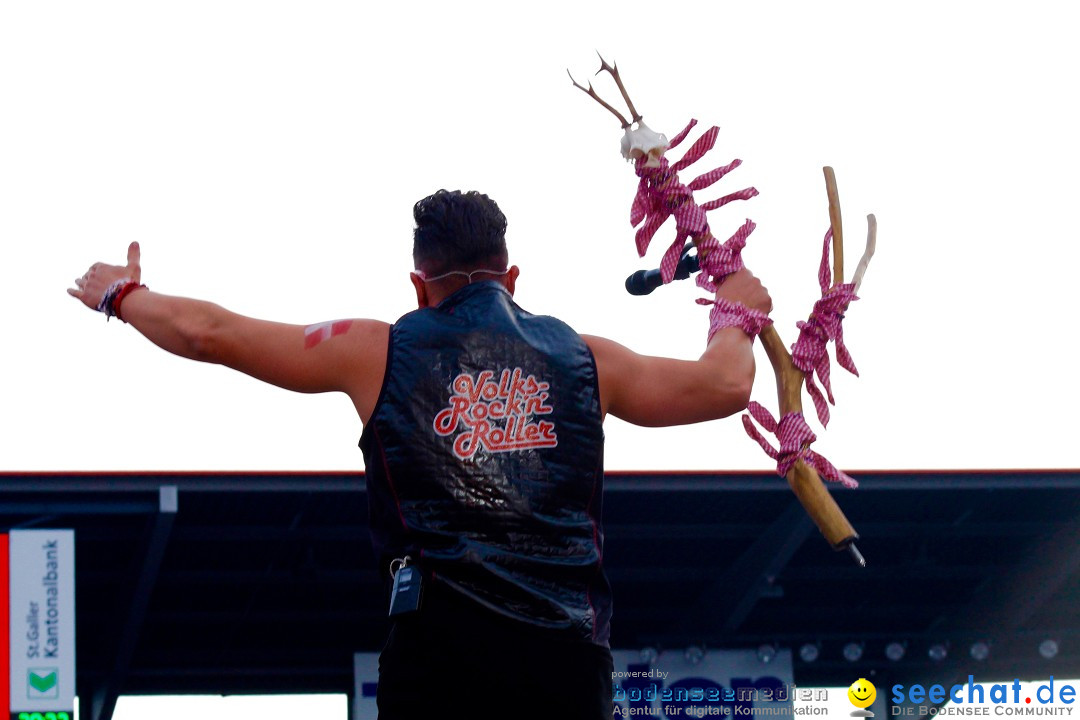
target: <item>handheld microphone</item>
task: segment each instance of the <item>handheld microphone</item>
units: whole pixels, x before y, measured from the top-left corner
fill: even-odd
[[[637,296],[648,295],[656,288],[663,284],[660,269],[640,270],[627,277],[625,287],[628,293]],[[691,255],[690,251],[693,247],[692,243],[685,247],[675,272],[674,279],[683,280],[700,269],[697,255]]]

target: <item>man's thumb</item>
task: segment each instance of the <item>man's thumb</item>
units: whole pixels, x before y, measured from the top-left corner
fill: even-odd
[[[127,253],[127,263],[128,267],[140,265],[140,247],[138,242],[132,242],[129,246]]]

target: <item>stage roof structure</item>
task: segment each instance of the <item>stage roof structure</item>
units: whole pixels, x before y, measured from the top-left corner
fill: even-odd
[[[795,681],[800,686],[847,686],[860,675],[939,683],[973,674],[980,680],[1080,676],[1080,470],[852,472],[863,485],[855,491],[834,488],[834,495],[862,537],[859,546],[870,564],[864,569],[826,545],[780,477],[764,473],[608,472],[604,499],[605,561],[615,597],[613,648],[756,648],[769,644],[793,649]],[[380,650],[388,630],[386,605],[368,537],[365,480],[361,473],[187,473],[0,473],[0,529],[62,527],[76,530],[78,689],[85,718],[108,720],[118,694],[350,692],[353,652]],[[842,649],[853,642],[863,651],[858,662],[845,661]],[[905,649],[900,660],[890,660],[884,650],[892,642]],[[812,663],[799,656],[804,644],[819,650]],[[973,644],[986,643],[986,659],[973,658]]]

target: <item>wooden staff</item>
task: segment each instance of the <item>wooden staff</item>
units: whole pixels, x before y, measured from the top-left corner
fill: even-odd
[[[837,550],[847,549],[855,560],[863,567],[867,563],[854,543],[860,537],[826,488],[815,469],[799,458],[786,476],[789,485],[826,540]],[[802,413],[802,390],[805,379],[804,373],[795,366],[786,346],[772,324],[762,330],[760,337],[774,371],[781,416],[794,412]],[[829,204],[829,211],[833,245],[833,287],[843,282],[843,242],[841,214],[837,187],[833,168],[826,166],[824,172]],[[854,280],[859,285],[876,243],[876,218],[869,214],[867,247]]]

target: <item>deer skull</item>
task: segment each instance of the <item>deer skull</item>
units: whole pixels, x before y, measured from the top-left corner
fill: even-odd
[[[664,134],[653,131],[643,122],[639,121],[635,130],[630,126],[626,126],[621,142],[621,148],[622,156],[628,160],[636,160],[647,155],[646,167],[656,167],[660,166],[660,160],[669,145],[668,139]]]

